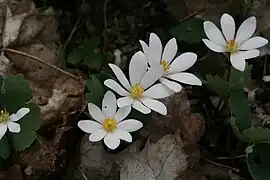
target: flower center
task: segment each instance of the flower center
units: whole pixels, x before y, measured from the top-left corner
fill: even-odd
[[[170,68],[170,67],[169,63],[164,60],[163,61],[162,59],[161,64],[163,67],[165,72],[169,72]]]
[[[139,84],[137,83],[131,88],[130,93],[132,98],[134,99],[141,96],[143,94],[144,90],[144,88]]]
[[[226,51],[232,53],[236,51],[237,51],[238,47],[237,43],[233,40],[229,40],[227,43],[226,47]]]
[[[1,110],[0,113],[0,122],[6,122],[7,121],[9,117],[9,113],[5,110]]]
[[[115,130],[116,128],[117,123],[115,119],[111,118],[105,118],[103,123],[103,127],[106,132],[111,132]]]

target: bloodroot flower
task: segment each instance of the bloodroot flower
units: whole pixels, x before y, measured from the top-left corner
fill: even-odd
[[[154,67],[148,68],[146,57],[142,52],[137,52],[132,57],[129,65],[129,69],[130,83],[124,74],[121,69],[117,66],[113,64],[109,64],[109,65],[117,78],[122,85],[122,86],[118,84],[115,80],[111,79],[105,80],[104,84],[109,88],[113,90],[121,96],[124,96],[117,100],[118,107],[123,107],[128,105],[132,105],[132,107],[145,114],[151,113],[151,110],[155,111],[163,115],[167,115],[167,110],[166,106],[162,103],[154,99],[164,98],[173,94],[173,91],[165,87],[160,83],[153,85],[162,75],[163,71],[163,67]]]
[[[20,128],[20,124],[17,123],[17,121],[18,121],[24,117],[24,116],[30,112],[30,109],[28,108],[22,108],[18,110],[17,113],[9,115],[9,113],[5,110],[1,110],[0,113],[0,141],[7,131],[7,128],[10,132],[15,133],[19,133],[21,129]]]
[[[245,20],[240,26],[235,36],[235,22],[232,16],[226,13],[222,15],[220,22],[222,31],[222,33],[215,24],[209,21],[204,22],[204,30],[206,35],[209,39],[203,39],[203,41],[208,48],[214,51],[223,53],[225,52],[230,53],[230,61],[233,67],[241,71],[245,71],[245,60],[248,59],[258,57],[260,52],[256,49],[268,44],[268,40],[262,37],[258,36],[252,37],[256,29],[256,17],[251,17]]]
[[[148,46],[144,41],[140,41],[142,47],[145,55],[147,56],[147,61],[151,67],[160,66],[162,67],[163,71],[162,77],[159,80],[162,84],[175,92],[181,92],[182,86],[178,82],[179,82],[191,85],[196,85],[201,86],[202,84],[201,80],[194,75],[190,73],[184,72],[196,63],[197,59],[197,54],[189,52],[181,54],[181,55],[175,58],[178,49],[176,40],[177,39],[173,38],[167,42],[163,52],[161,40],[155,33],[150,33],[149,44]]]
[[[102,110],[94,104],[90,103],[88,105],[88,109],[90,114],[94,120],[82,120],[78,122],[78,127],[85,132],[90,134],[89,141],[93,142],[97,142],[103,139],[106,146],[111,149],[116,149],[119,145],[121,139],[128,142],[132,142],[132,137],[129,132],[135,131],[144,126],[140,121],[134,119],[130,119],[124,120],[129,114],[131,110],[131,106],[126,106],[121,108],[117,110],[116,97],[111,91],[107,91],[103,99],[102,106]]]

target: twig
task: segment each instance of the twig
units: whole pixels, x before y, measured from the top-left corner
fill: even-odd
[[[71,32],[64,45],[61,52],[63,53],[66,49],[67,45],[70,41],[72,38],[74,33],[78,30],[80,22],[81,22],[81,19],[79,19],[76,23]]]
[[[232,170],[236,172],[239,172],[240,170],[229,166],[218,163],[210,160],[202,156],[201,157],[202,159],[208,162],[217,166],[218,166]]]
[[[222,160],[234,159],[243,158],[247,156],[245,155],[237,155],[239,156],[227,157],[217,157],[217,159]]]
[[[32,59],[37,61],[52,68],[56,70],[73,78],[77,80],[80,80],[80,78],[72,74],[71,73],[64,70],[54,65],[50,64],[35,56],[28,54],[24,52],[8,48],[6,48],[2,49],[2,50],[13,53],[20,55],[25,56]]]
[[[88,180],[88,179],[85,174],[81,171],[80,167],[77,167],[79,171],[84,179],[84,180]]]
[[[179,20],[178,22],[180,23],[193,17],[203,12],[204,10],[205,12],[206,7],[204,7],[196,11],[191,13],[185,17]]]

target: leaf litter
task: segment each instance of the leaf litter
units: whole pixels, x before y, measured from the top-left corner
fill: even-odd
[[[141,131],[139,136],[135,143],[122,152],[114,154],[104,151],[102,143],[90,144],[85,136],[80,145],[80,163],[79,167],[80,173],[77,167],[74,179],[82,179],[82,173],[89,179],[94,178],[98,178],[102,179],[116,177],[122,180],[137,179],[153,179],[157,180],[168,179],[180,179],[191,178],[190,174],[199,174],[198,178],[204,179],[208,176],[219,178],[208,171],[220,173],[222,177],[227,177],[233,179],[242,179],[227,169],[201,161],[200,158],[201,154],[198,142],[201,138],[205,130],[205,119],[201,113],[192,114],[190,104],[184,91],[168,99],[163,100],[170,111],[166,117],[155,114],[147,121],[146,129]],[[56,72],[51,69],[28,58],[8,52],[1,56],[0,62],[3,74],[19,73],[23,73],[28,80],[34,93],[33,101],[41,107],[43,127],[49,127],[53,124],[59,124],[64,114],[81,108],[84,100],[83,95],[84,88],[81,82],[76,81]],[[50,8],[43,11],[36,9],[32,1],[28,2],[24,1],[13,4],[4,1],[5,6],[0,7],[1,11],[6,10],[0,19],[5,19],[5,24],[2,29],[2,46],[12,48],[35,55],[56,66],[65,67],[64,59],[60,53],[62,49],[57,45],[61,41],[57,32],[57,22],[55,12]],[[23,161],[23,167],[31,168],[31,173],[26,173],[28,177],[34,175],[37,179],[42,175],[37,173],[37,171],[49,171],[57,166],[57,158],[61,157],[66,152],[61,147],[61,140],[68,133],[69,129],[63,129],[59,128],[50,140],[41,139],[28,151],[21,154]],[[217,19],[219,13],[224,12],[230,2],[218,3],[218,7],[214,2],[210,2],[210,10],[196,16],[205,19]],[[125,41],[130,41],[126,36],[120,37],[121,28],[113,26],[109,34],[117,37],[117,43],[124,47],[120,47],[125,56],[135,49],[129,47]],[[190,12],[196,11],[209,2],[207,1],[190,1],[187,5]],[[116,45],[110,42],[111,52],[112,57]],[[152,7],[152,4],[147,4],[146,8]],[[116,20],[122,21],[122,19],[115,16]],[[77,74],[81,74],[79,70],[74,70]],[[67,124],[71,121],[68,117]],[[212,7],[216,11],[210,11]],[[22,8],[12,8],[17,6]],[[177,12],[179,7],[175,7]],[[108,41],[114,41],[113,38]],[[134,21],[131,16],[131,21]]]

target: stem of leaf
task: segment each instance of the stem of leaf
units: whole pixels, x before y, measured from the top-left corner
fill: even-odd
[[[220,98],[217,108],[217,110],[219,113],[223,111],[221,110],[225,109],[223,108],[227,103],[228,105],[228,100],[223,98]],[[232,68],[229,64],[226,80],[228,82],[229,81],[232,70],[233,66]],[[228,59],[228,58],[226,55],[227,59]]]

